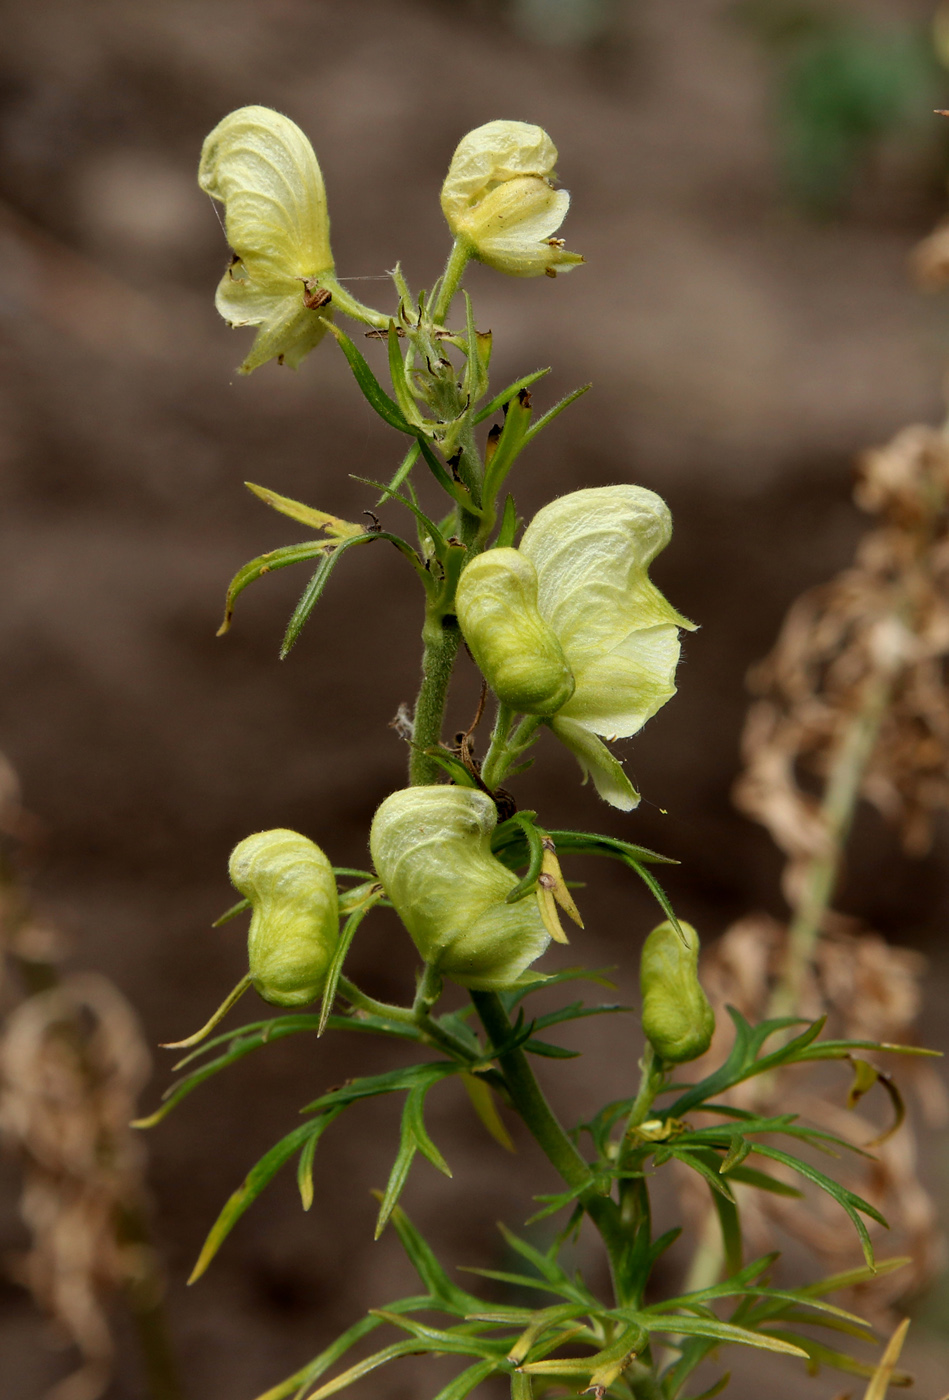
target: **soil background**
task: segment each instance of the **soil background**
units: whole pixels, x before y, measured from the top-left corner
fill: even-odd
[[[211,300],[227,254],[218,220],[193,180],[202,137],[230,108],[257,101],[287,112],[312,136],[327,182],[338,273],[366,300],[391,304],[384,271],[400,259],[413,286],[432,282],[448,249],[437,191],[462,133],[498,115],[540,123],[554,136],[573,206],[563,233],[588,262],[568,277],[517,282],[476,266],[469,277],[479,325],[494,330],[494,384],[550,363],[535,400],[545,406],[580,382],[595,386],[525,458],[516,489],[522,514],[576,487],[638,480],[669,500],[677,533],[653,575],[676,606],[702,626],[686,640],[679,695],[627,748],[627,765],[645,800],[630,818],[602,806],[551,741],[517,793],[550,823],[624,834],[680,859],[666,881],[678,911],[710,938],[753,908],[781,915],[778,857],[768,838],[730,807],[749,665],[767,651],[791,599],[847,564],[865,522],[849,500],[854,457],[909,422],[941,420],[949,309],[911,286],[909,253],[944,210],[946,155],[937,138],[876,153],[841,215],[817,222],[790,205],[774,160],[772,65],[720,0],[619,0],[594,42],[562,45],[500,4],[439,0],[90,0],[5,0],[0,74],[0,740],[47,835],[34,886],[42,907],[70,936],[70,965],[108,973],[139,1010],[150,1045],[191,1032],[245,970],[241,933],[208,925],[231,901],[226,856],[245,833],[277,825],[302,829],[343,864],[364,865],[367,828],[378,800],[402,783],[406,751],[388,722],[417,689],[419,602],[412,574],[384,547],[351,553],[288,662],[277,662],[278,639],[304,579],[286,570],[243,595],[231,634],[216,640],[226,582],[246,559],[298,536],[242,488],[249,479],[353,519],[376,498],[352,477],[391,475],[400,446],[364,405],[335,346],[324,342],[296,373],[270,365],[246,379],[235,374],[249,335],[225,328]],[[381,1101],[353,1111],[320,1146],[314,1210],[305,1218],[288,1172],[242,1222],[199,1287],[183,1283],[219,1206],[307,1100],[341,1079],[393,1064],[387,1045],[341,1037],[276,1044],[203,1089],[148,1139],[156,1232],[169,1275],[169,1309],[192,1400],[248,1400],[301,1365],[364,1310],[413,1289],[408,1268],[390,1234],[373,1246],[371,1188],[385,1183],[397,1129],[395,1106]],[[529,1143],[504,1160],[461,1101],[433,1096],[430,1128],[457,1171],[452,1183],[419,1166],[405,1202],[448,1260],[499,1267],[498,1217],[519,1224],[532,1189],[556,1189]],[[947,1048],[949,874],[945,825],[927,857],[909,863],[881,821],[862,814],[840,907],[932,957],[924,1037]],[[592,967],[620,963],[620,998],[633,1001],[639,943],[656,918],[646,893],[619,870],[597,868],[583,898],[588,931],[568,951]],[[72,1366],[16,1284],[0,1281],[0,1392],[5,1400],[35,1400]],[[629,1091],[640,1046],[620,1017],[563,1036],[589,1053],[563,1068],[559,1102],[568,1118]],[[407,995],[414,971],[406,938],[383,916],[365,925],[352,956],[353,975],[380,996]],[[923,1319],[911,1348],[922,1400],[947,1389],[949,1303],[938,1290],[914,1304]],[[835,1396],[841,1381],[737,1357],[734,1397]],[[439,1364],[399,1362],[362,1388],[384,1400],[436,1393]],[[14,1164],[0,1166],[0,1254],[23,1248]],[[884,22],[928,24],[931,4],[896,0],[853,7]],[[125,1335],[111,1400],[145,1394]],[[929,1186],[946,1196],[945,1138],[927,1138]],[[452,718],[463,727],[478,696],[470,667],[453,692]],[[159,1050],[147,1107],[169,1078]]]

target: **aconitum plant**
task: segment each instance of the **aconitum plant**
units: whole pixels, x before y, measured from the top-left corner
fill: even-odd
[[[404,1095],[402,1125],[376,1228],[393,1227],[420,1278],[418,1294],[374,1305],[322,1354],[268,1391],[264,1400],[322,1400],[399,1357],[424,1353],[458,1356],[458,1371],[435,1400],[461,1400],[491,1378],[505,1378],[514,1400],[553,1393],[672,1400],[689,1394],[697,1369],[734,1344],[781,1354],[793,1368],[826,1362],[869,1377],[879,1400],[891,1373],[814,1340],[816,1327],[873,1343],[872,1329],[826,1297],[902,1261],[875,1261],[865,1218],[885,1224],[876,1209],[812,1163],[809,1149],[850,1146],[785,1114],[765,1118],[728,1100],[733,1087],[783,1066],[818,1060],[852,1061],[861,1093],[875,1079],[863,1052],[901,1047],[822,1039],[822,1024],[782,1017],[753,1027],[735,1011],[731,1053],[692,1083],[687,1068],[710,1048],[715,1018],[698,979],[698,933],[677,918],[654,872],[667,858],[624,838],[548,827],[529,801],[530,779],[516,783],[543,728],[573,753],[605,803],[630,814],[640,800],[609,742],[635,734],[674,694],[681,630],[692,628],[649,580],[649,565],[671,539],[671,513],[658,495],[631,482],[575,491],[549,503],[525,526],[508,486],[514,467],[577,394],[538,414],[531,393],[544,369],[490,392],[491,341],[461,284],[472,259],[510,276],[555,278],[583,262],[557,237],[570,197],[555,185],[556,149],[544,130],[518,121],[493,121],[462,137],[440,194],[452,241],[444,271],[428,291],[412,292],[398,266],[388,312],[362,305],[336,280],[323,179],[309,140],[289,118],[255,105],[227,115],[205,141],[198,181],[224,208],[231,259],[217,292],[217,307],[230,326],[257,328],[242,371],[276,360],[294,368],[328,336],[341,349],[366,400],[407,446],[399,468],[369,499],[399,505],[414,528],[414,539],[328,514],[334,485],[324,479],[320,509],[253,486],[265,503],[312,530],[315,538],[256,557],[230,582],[223,632],[242,589],[273,570],[316,561],[283,640],[283,655],[295,644],[337,565],[352,549],[389,541],[418,578],[423,650],[419,696],[405,727],[410,756],[406,786],[384,799],[367,834],[372,870],[340,868],[305,835],[283,829],[249,834],[232,853],[229,875],[241,898],[222,918],[250,911],[249,971],[203,1029],[184,1042],[183,1074],[145,1125],[155,1124],[209,1078],[284,1035],[362,1032],[415,1045],[419,1061],[318,1093],[225,1205],[193,1270],[200,1277],[234,1225],[281,1167],[296,1157],[303,1209],[311,1207],[317,1143],[348,1107],[372,1095]],[[638,1083],[578,1124],[562,1124],[531,1068],[538,1055],[554,1069],[562,1051],[543,1037],[556,1025],[622,1008],[571,1003],[539,1015],[528,1009],[536,992],[593,975],[543,970],[549,941],[566,942],[560,914],[583,926],[562,866],[588,856],[618,860],[649,886],[663,919],[641,942],[641,1038],[630,1024],[630,1066],[642,1044]],[[463,1289],[398,1205],[416,1155],[451,1174],[425,1123],[426,1097],[465,1090],[488,1131],[505,1144],[504,1113],[518,1114],[563,1182],[532,1218],[553,1217],[554,1242],[544,1251],[504,1226],[513,1271],[488,1274],[502,1302]],[[741,1225],[742,1192],[790,1192],[787,1176],[796,1173],[850,1216],[866,1265],[795,1289],[770,1282],[776,1258],[745,1258]],[[655,1177],[676,1161],[709,1189],[722,1230],[716,1282],[662,1298],[649,1285],[657,1261],[681,1232],[653,1235],[649,1197]],[[382,1004],[347,977],[344,960],[361,923],[379,905],[395,909],[406,935],[391,951],[419,969],[411,1006]],[[495,698],[494,724],[484,757],[475,757],[473,730],[448,743],[442,733],[448,687],[464,641]],[[610,1269],[608,1297],[560,1262],[564,1245],[585,1227],[595,1231]],[[281,1014],[211,1037],[215,1025],[250,986]],[[364,326],[387,346],[390,387],[383,387],[337,315]],[[463,1009],[438,1012],[446,978],[469,994]],[[420,472],[445,499],[427,514],[413,477]],[[380,1328],[388,1335],[381,1350],[364,1341]]]

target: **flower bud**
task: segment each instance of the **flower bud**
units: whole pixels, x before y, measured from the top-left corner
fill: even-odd
[[[658,1056],[667,1062],[680,1063],[698,1058],[708,1050],[715,1028],[715,1017],[699,981],[697,971],[699,939],[694,927],[686,923],[679,924],[690,943],[687,948],[671,922],[666,921],[651,932],[644,944],[641,957],[640,979],[643,1030]]]
[[[570,699],[574,690],[574,680],[557,637],[537,609],[537,576],[533,564],[515,548],[496,548],[474,557],[461,574],[456,592],[456,608],[459,624],[477,665],[500,700],[523,714],[553,715]]]
[[[518,880],[491,852],[490,841],[498,817],[492,799],[476,789],[437,785],[412,787],[392,793],[376,811],[369,838],[373,862],[390,899],[425,962],[469,989],[498,990],[514,986],[531,963],[544,952],[550,941],[535,900],[504,902]]]
[[[236,257],[218,287],[215,306],[231,327],[253,325],[260,328],[241,370],[246,373],[274,357],[294,368],[325,334],[328,296],[314,294],[311,285],[333,270],[325,192],[321,172],[309,140],[291,119],[263,106],[247,106],[230,113],[208,135],[202,149],[198,178],[201,188],[225,206],[226,235]]]
[[[336,883],[331,864],[319,847],[305,837],[285,828],[253,834],[237,844],[228,862],[231,882],[251,902],[252,916],[247,939],[251,982],[264,1001],[289,1008],[308,1004],[320,997],[340,933]]]
[[[553,237],[567,213],[570,200],[568,192],[551,187],[558,152],[542,128],[522,122],[499,120],[487,123],[464,136],[455,151],[441,193],[442,209],[453,235],[467,243],[472,256],[504,273],[526,277],[568,269],[584,260],[579,255],[565,251],[562,240]]]

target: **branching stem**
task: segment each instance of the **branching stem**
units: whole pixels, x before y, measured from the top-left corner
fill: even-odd
[[[594,1175],[551,1109],[522,1049],[516,1048],[499,1055],[498,1059],[512,1104],[543,1151],[568,1186],[580,1190],[579,1199],[601,1234],[609,1254],[616,1288],[619,1263],[626,1251],[617,1205],[611,1197],[597,1194]],[[491,1044],[500,1045],[511,1039],[512,1026],[500,998],[494,992],[472,991],[471,997]]]

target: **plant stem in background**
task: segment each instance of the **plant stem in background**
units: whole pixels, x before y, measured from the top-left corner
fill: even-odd
[[[769,1011],[772,1016],[793,1015],[798,1009],[802,987],[836,887],[846,844],[860,795],[862,785],[892,693],[892,679],[888,674],[869,677],[865,686],[861,704],[844,733],[830,770],[820,811],[826,835],[826,849],[811,858],[802,874],[800,895],[788,932],[786,959],[781,979],[774,990]]]

